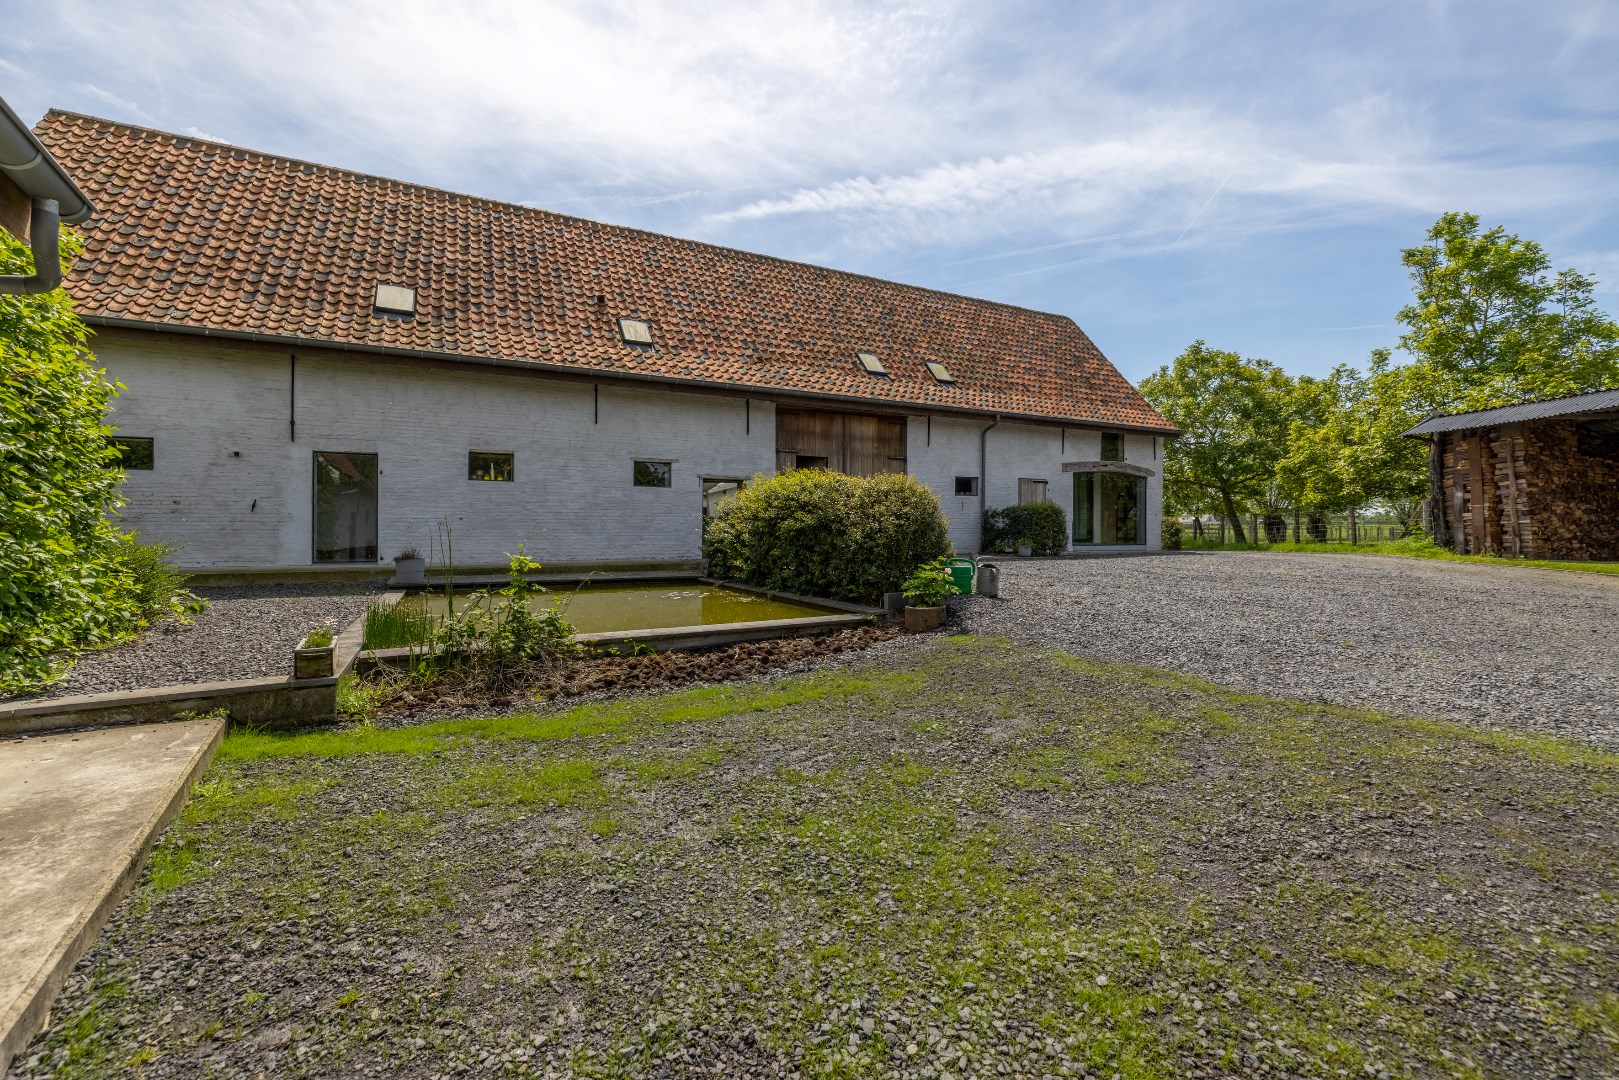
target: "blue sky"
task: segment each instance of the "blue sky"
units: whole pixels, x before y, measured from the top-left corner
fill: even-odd
[[[1138,380],[1197,338],[1311,374],[1396,341],[1393,315],[1410,293],[1398,257],[1443,210],[1466,209],[1546,246],[1554,261],[1600,277],[1603,308],[1619,310],[1619,3],[1560,0],[1550,3],[1091,3],[775,0],[567,2],[59,0],[9,11],[0,51],[0,93],[30,122],[52,105],[312,160],[1071,315],[1128,377]]]

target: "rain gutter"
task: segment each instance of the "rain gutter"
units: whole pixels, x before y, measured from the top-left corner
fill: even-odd
[[[59,245],[61,223],[77,224],[89,218],[94,208],[84,194],[27,127],[0,98],[0,174],[29,200],[29,242],[35,268],[34,275],[0,275],[0,294],[37,294],[51,291],[61,284],[62,275]]]

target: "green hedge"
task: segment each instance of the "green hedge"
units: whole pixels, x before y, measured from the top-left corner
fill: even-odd
[[[76,648],[109,642],[140,627],[142,620],[142,585],[123,560],[135,549],[117,533],[107,516],[117,508],[122,471],[113,467],[104,415],[115,388],[89,363],[86,329],[75,315],[67,294],[59,289],[43,295],[0,295],[0,538],[0,693],[26,691],[47,682],[60,670],[60,657]],[[25,247],[11,235],[0,231],[0,274],[31,273],[33,260]],[[67,260],[77,253],[76,242],[64,234],[62,255]]]
[[[884,592],[896,591],[917,566],[952,552],[947,525],[936,496],[926,485],[906,473],[857,477],[816,469],[803,469],[770,478],[758,477],[737,495],[723,502],[710,522],[703,543],[712,576],[789,592],[861,602],[876,602]]]
[[[991,552],[1012,551],[1022,542],[1028,542],[1036,555],[1051,555],[1066,551],[1068,544],[1067,518],[1061,506],[1049,502],[987,509],[984,514],[982,549]]]

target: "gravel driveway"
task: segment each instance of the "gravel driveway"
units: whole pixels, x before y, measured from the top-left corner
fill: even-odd
[[[1000,600],[973,597],[964,604],[964,630],[1059,647],[1101,659],[1167,667],[1229,685],[1317,701],[1369,706],[1407,715],[1522,726],[1619,747],[1619,576],[1374,556],[1229,552],[1182,552],[1150,557],[1002,562]]]
[[[210,603],[208,609],[188,623],[168,622],[147,631],[135,640],[105,650],[82,654],[65,678],[35,699],[212,681],[255,678],[290,673],[293,649],[308,631],[330,619],[339,632],[364,612],[368,601],[382,593],[377,587],[356,583],[194,587],[192,591]]]

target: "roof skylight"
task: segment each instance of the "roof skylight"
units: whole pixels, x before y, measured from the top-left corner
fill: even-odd
[[[412,287],[378,283],[376,287],[375,300],[375,308],[379,311],[403,314],[414,314],[416,309],[416,290]]]
[[[652,344],[652,339],[650,323],[643,320],[620,318],[618,322],[623,342],[637,344]]]
[[[935,361],[927,361],[926,366],[929,371],[938,382],[944,384],[954,384],[956,380],[945,366]]]
[[[887,375],[886,368],[875,354],[868,352],[861,352],[856,354],[857,359],[867,373],[877,375]]]

